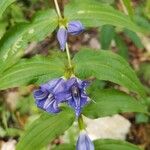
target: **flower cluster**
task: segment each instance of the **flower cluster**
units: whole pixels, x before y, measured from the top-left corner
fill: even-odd
[[[72,35],[77,35],[81,33],[82,31],[83,33],[84,28],[81,22],[79,21],[71,21],[70,23],[69,21],[67,28],[66,28],[63,26],[60,27],[57,33],[57,38],[60,45],[60,49],[63,50],[64,50],[66,45],[68,34],[68,33]]]
[[[85,92],[86,87],[90,84],[89,83],[88,81],[83,81],[75,77],[73,77],[67,80],[63,78],[54,79],[45,84],[41,85],[38,89],[34,91],[34,98],[36,99],[36,103],[38,107],[50,113],[57,113],[60,111],[59,106],[59,104],[65,102],[74,109],[77,117],[79,116],[84,105],[86,105],[90,100],[90,99]]]

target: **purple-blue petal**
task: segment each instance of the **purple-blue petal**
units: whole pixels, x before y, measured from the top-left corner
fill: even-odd
[[[58,103],[54,97],[55,96],[51,94],[46,91],[42,92],[44,91],[41,91],[41,89],[37,89],[39,90],[35,90],[34,93],[34,97],[36,101],[35,100],[37,107],[38,107],[48,112],[53,113],[58,113],[60,111],[58,107]]]
[[[64,91],[65,81],[63,78],[57,78],[59,79],[54,79],[45,84],[44,84],[40,86],[42,91],[48,91],[50,93],[54,93],[52,94],[58,93]]]
[[[58,107],[58,103],[53,96],[54,95],[50,95],[50,97],[45,101],[44,108],[47,112],[52,113],[56,113],[60,112],[60,109]]]
[[[61,27],[61,29],[60,27],[57,33],[57,39],[60,45],[60,49],[64,51],[65,49],[66,44],[67,40],[67,30],[65,28]]]
[[[68,90],[75,84],[77,84],[77,78],[73,77],[69,79],[66,81],[66,90]]]
[[[92,141],[91,141],[89,137],[85,132],[81,132],[78,139],[76,147],[76,150],[94,150],[94,145]]]
[[[89,103],[90,98],[87,96],[82,96],[77,98],[73,98],[70,94],[70,97],[67,98],[67,101],[68,105],[72,107],[75,111],[77,118],[81,113],[82,109],[85,105]]]
[[[44,104],[46,99],[47,99],[48,95],[48,92],[44,91],[46,92],[41,91],[41,89],[37,89],[39,90],[35,90],[34,93],[34,97],[36,101],[36,103],[39,108],[43,109]]]
[[[72,35],[77,35],[81,33],[82,31],[83,33],[84,27],[80,21],[71,21],[70,23],[69,21],[68,28],[68,33],[70,33]]]

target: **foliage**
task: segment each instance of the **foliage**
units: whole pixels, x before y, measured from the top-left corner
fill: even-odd
[[[74,116],[73,112],[67,109],[66,108],[63,112],[57,115],[50,115],[46,113],[45,113],[30,126],[27,130],[24,136],[22,137],[21,137],[20,141],[17,146],[17,150],[21,150],[27,149],[29,150],[34,148],[35,149],[39,149],[46,145],[47,144],[59,135],[61,134],[71,126],[74,120]]]
[[[144,90],[141,84],[137,78],[135,73],[126,62],[126,61],[117,55],[111,52],[103,51],[102,50],[100,51],[83,50],[76,55],[74,59],[74,63],[76,64],[76,69],[75,71],[78,76],[86,78],[92,76],[93,76],[101,80],[107,80],[116,83],[125,87],[132,91],[133,91],[140,94],[142,97],[144,94]],[[83,61],[84,63],[81,62]]]
[[[53,8],[53,3],[48,4],[48,1],[44,1],[44,9],[37,11],[39,12],[34,11],[32,17],[24,16],[24,11],[28,11],[29,8],[23,8],[29,6],[30,8],[40,2],[38,0],[32,1],[23,1],[18,2],[14,0],[1,0],[0,7],[0,72],[0,90],[5,90],[16,87],[20,89],[32,84],[35,87],[52,79],[72,74],[83,79],[94,79],[98,83],[91,82],[89,89],[87,91],[92,101],[87,106],[83,108],[83,115],[90,118],[98,118],[123,113],[138,113],[136,120],[139,122],[149,122],[149,112],[150,104],[147,95],[149,88],[144,86],[139,80],[135,71],[127,62],[130,58],[129,51],[129,47],[123,38],[129,38],[136,48],[141,50],[145,48],[145,47],[140,38],[138,32],[147,35],[150,28],[148,20],[149,16],[144,12],[148,12],[149,5],[144,8],[141,6],[136,13],[133,8],[130,0],[121,0],[121,4],[123,8],[123,12],[117,9],[115,0],[83,0],[85,1],[72,0],[62,8],[65,19],[59,18],[60,17]],[[61,107],[62,111],[58,114],[54,115],[46,113],[43,113],[39,118],[29,125],[25,131],[12,127],[10,127],[6,124],[11,115],[11,112],[5,111],[5,105],[4,103],[0,109],[0,114],[2,121],[0,129],[2,132],[0,136],[18,136],[22,135],[17,146],[17,150],[29,150],[33,149],[40,150],[66,131],[73,123],[76,120],[75,115],[72,110],[66,107]],[[95,50],[88,48],[83,48],[77,53],[71,57],[73,67],[68,67],[66,56],[57,52],[54,50],[46,56],[42,56],[42,54],[35,56],[26,56],[26,50],[30,43],[37,43],[43,40],[48,36],[53,36],[55,39],[55,32],[60,25],[67,25],[68,21],[77,20],[81,21],[87,30],[94,27],[99,31],[99,41],[101,45],[101,49]],[[94,141],[95,149],[100,150],[117,150],[139,150],[138,147],[126,142],[115,140],[104,139]],[[144,63],[137,74],[147,81],[149,80],[149,63]],[[53,149],[71,149],[75,149],[74,143],[71,144],[63,144]],[[28,105],[22,106],[24,105],[24,104],[18,108],[22,114],[29,111]],[[112,42],[114,42],[117,50],[117,54],[110,51],[112,48]],[[120,89],[114,89],[115,84],[126,89],[123,93]],[[12,114],[12,120],[16,120],[14,111]],[[104,87],[110,83],[114,86],[107,88]],[[37,109],[33,112],[39,115],[39,111]],[[32,96],[25,96],[24,99],[28,99]],[[144,3],[149,4],[149,0]],[[33,53],[37,54],[36,49]],[[21,109],[23,107],[28,110]],[[81,127],[79,122],[79,128]],[[67,56],[69,55],[67,51]]]

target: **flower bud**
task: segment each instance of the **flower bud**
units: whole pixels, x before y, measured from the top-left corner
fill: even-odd
[[[84,27],[80,21],[71,21],[70,23],[69,21],[68,28],[68,33],[70,33],[72,35],[77,35],[81,33],[82,31],[83,33]]]
[[[81,131],[77,142],[76,149],[77,150],[94,150],[94,145],[87,134],[86,133],[85,131]]]
[[[60,49],[64,51],[65,49],[66,44],[67,40],[67,31],[64,27],[60,27],[57,33],[57,38],[60,45]]]

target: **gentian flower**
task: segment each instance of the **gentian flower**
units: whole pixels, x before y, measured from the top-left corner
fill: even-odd
[[[94,150],[94,145],[90,139],[89,137],[84,130],[82,131],[81,131],[77,142],[76,149],[77,150]]]
[[[81,33],[84,29],[84,28],[81,22],[79,21],[72,21],[68,23],[68,27],[66,28],[63,26],[60,27],[57,33],[57,38],[60,45],[60,49],[64,51],[66,45],[68,33],[72,35],[77,35]]]
[[[65,99],[67,100],[68,105],[70,105],[75,111],[77,118],[80,114],[82,109],[90,100],[90,99],[86,93],[85,90],[86,88],[89,84],[89,82],[85,81],[83,81],[75,77],[72,78],[66,81],[66,95]]]
[[[67,102],[69,106],[71,106],[75,111],[77,118],[80,114],[82,109],[90,100],[90,99],[85,92],[85,88],[90,84],[86,81],[83,81],[75,77],[74,77],[67,80],[66,80],[63,78],[54,79],[45,84],[41,85],[40,88],[34,91],[34,98],[36,99],[36,103],[38,107],[48,112],[53,113],[57,113],[60,111],[59,106],[60,103]]]
[[[81,33],[82,31],[83,33],[84,28],[81,22],[79,21],[71,21],[70,23],[69,21],[68,28],[68,33],[70,33],[72,35],[77,35]]]
[[[60,27],[57,33],[57,38],[60,45],[60,49],[64,51],[65,49],[66,44],[67,40],[67,31],[64,27]]]
[[[58,113],[60,111],[58,107],[58,105],[61,101],[62,103],[62,99],[56,99],[57,95],[62,94],[60,93],[64,92],[64,86],[65,80],[62,78],[57,78],[59,79],[54,79],[45,84],[41,85],[40,88],[34,91],[34,98],[36,99],[36,103],[38,107],[48,112],[53,113]]]

